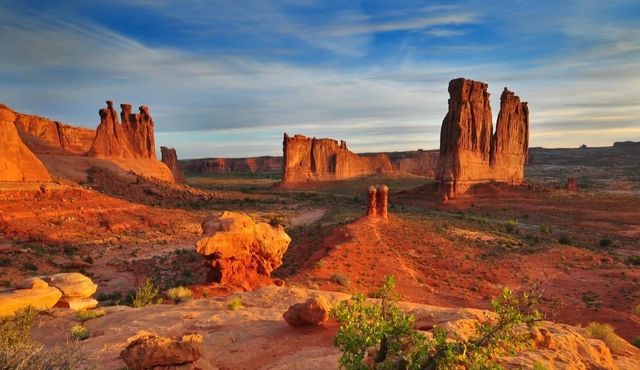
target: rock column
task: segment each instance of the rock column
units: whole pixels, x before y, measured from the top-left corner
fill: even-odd
[[[370,186],[368,190],[368,194],[367,209],[366,214],[370,217],[375,217],[376,215],[377,199],[376,200],[377,191],[376,187],[372,186]]]

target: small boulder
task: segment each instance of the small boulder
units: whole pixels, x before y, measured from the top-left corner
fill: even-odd
[[[90,309],[97,307],[99,303],[96,299],[92,298],[63,298],[56,304],[56,307],[68,308],[74,311],[80,311]]]
[[[327,299],[321,296],[317,296],[309,299],[302,303],[298,303],[291,306],[289,308],[283,315],[283,317],[288,324],[293,326],[312,325],[321,325],[328,320],[331,309],[331,304]]]
[[[37,277],[29,277],[16,284],[16,288],[21,289],[45,289],[49,287],[49,285],[43,280]]]
[[[91,279],[79,273],[60,273],[49,276],[43,277],[44,280],[61,291],[66,298],[87,298],[94,294],[97,289],[97,285],[92,282]]]
[[[37,310],[46,310],[51,308],[58,302],[62,295],[62,293],[57,289],[53,287],[45,287],[47,288],[31,289],[20,289],[5,293],[0,293],[0,317],[7,316],[13,316],[18,310],[26,308],[30,306]]]
[[[159,366],[176,366],[188,364],[197,361],[201,356],[203,337],[199,334],[188,334],[176,339],[162,337],[150,332],[141,331],[136,335],[129,338],[127,347],[119,355],[124,361],[129,369],[134,370],[150,369]]]

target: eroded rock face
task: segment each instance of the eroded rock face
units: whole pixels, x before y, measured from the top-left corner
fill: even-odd
[[[91,146],[95,136],[95,130],[70,126],[60,122],[37,116],[20,113],[17,113],[15,124],[21,137],[34,153],[43,154],[65,154],[82,155],[87,153]]]
[[[203,233],[203,238],[196,243],[196,250],[205,257],[212,267],[211,280],[221,284],[246,290],[251,290],[257,287],[271,284],[270,273],[282,264],[282,257],[287,249],[291,239],[280,225],[274,226],[261,222],[256,223],[247,214],[226,211],[208,218],[202,223]]]
[[[139,108],[140,114],[131,113],[131,104],[121,104],[121,112],[122,124],[120,122],[112,101],[107,101],[107,107],[99,110],[100,123],[96,131],[96,135],[88,155],[97,157],[130,158],[156,159],[155,148],[154,125],[153,121],[149,113],[148,107],[142,106]]]
[[[382,173],[390,173],[393,169],[388,157],[383,154],[379,154],[368,156],[360,156],[349,151],[345,141],[338,141],[331,139],[324,139],[308,138],[302,135],[288,136],[285,132],[283,143],[283,176],[282,180],[283,184],[312,181],[325,181],[346,179]]]
[[[134,370],[139,370],[150,369],[158,367],[166,367],[184,365],[197,361],[201,356],[203,341],[202,335],[198,334],[187,334],[175,339],[167,338],[146,331],[142,331],[134,336],[127,339],[128,345],[119,355],[124,361],[129,369]]]
[[[524,165],[527,156],[529,131],[528,108],[527,103],[520,102],[519,98],[505,88],[501,97],[501,108],[498,118],[495,135],[493,131],[491,110],[487,83],[459,78],[449,82],[449,110],[443,121],[441,130],[440,153],[436,175],[442,186],[442,191],[450,198],[456,194],[464,193],[473,184],[481,182],[495,181],[519,184],[524,180]]]
[[[295,304],[289,307],[289,308],[283,315],[283,317],[288,324],[292,326],[315,325],[321,325],[329,319],[331,308],[330,302],[325,298],[321,296],[313,297],[304,302]]]
[[[6,106],[0,105],[0,181],[14,181],[18,182],[27,181],[52,181],[51,177],[45,166],[25,144],[22,140],[14,123],[18,115]]]
[[[190,175],[204,175],[217,174],[257,172],[274,171],[278,171],[282,169],[282,157],[263,156],[259,157],[239,158],[208,158],[185,160],[179,160],[185,174]]]
[[[162,146],[161,149],[161,160],[171,171],[173,175],[175,182],[180,183],[184,183],[185,181],[184,175],[181,166],[178,161],[176,150],[173,148],[169,148]]]

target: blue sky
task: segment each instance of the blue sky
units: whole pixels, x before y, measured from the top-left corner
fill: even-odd
[[[0,101],[16,109],[81,126],[95,127],[105,99],[149,106],[156,123],[157,144],[176,147],[181,158],[281,155],[282,133],[346,139],[354,151],[376,151],[438,149],[440,124],[447,110],[447,84],[451,78],[464,77],[488,82],[495,121],[502,89],[506,85],[530,104],[531,146],[564,147],[609,145],[616,140],[640,140],[640,1],[390,1],[250,0],[208,1],[204,0],[0,1]]]

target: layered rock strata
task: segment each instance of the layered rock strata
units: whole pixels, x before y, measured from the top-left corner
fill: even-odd
[[[312,181],[328,181],[354,178],[376,174],[390,173],[394,169],[388,157],[382,153],[369,156],[360,156],[348,150],[346,141],[338,141],[331,139],[323,139],[309,138],[302,135],[288,136],[285,132],[283,143],[283,175],[282,180],[283,184]]]
[[[464,192],[475,183],[494,181],[518,184],[524,180],[524,165],[527,155],[529,131],[528,105],[506,88],[501,95],[501,107],[494,134],[492,123],[492,116],[487,83],[459,78],[450,81],[448,90],[450,95],[448,112],[443,121],[441,129],[440,150],[436,178],[441,183],[441,190],[449,198]]]

